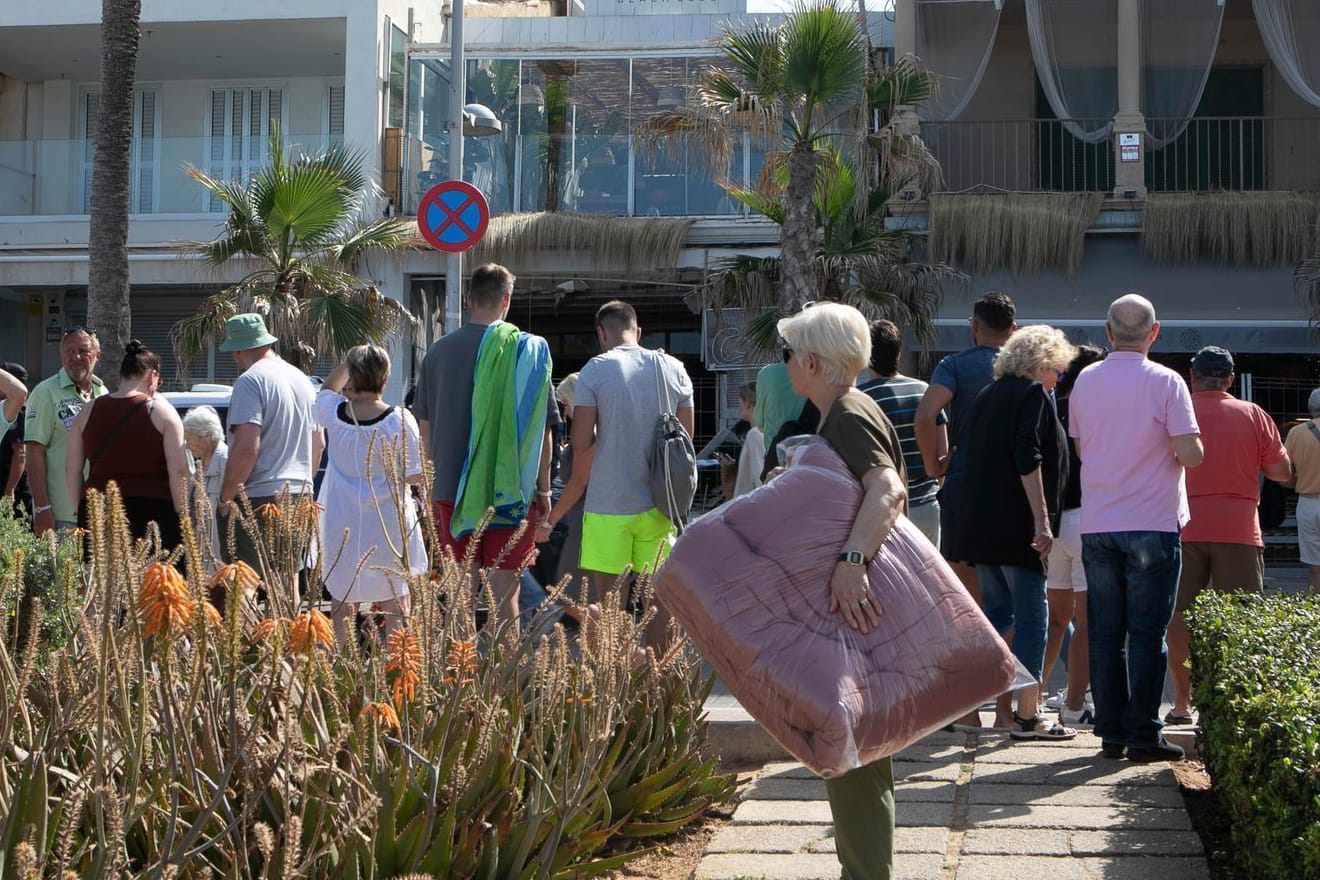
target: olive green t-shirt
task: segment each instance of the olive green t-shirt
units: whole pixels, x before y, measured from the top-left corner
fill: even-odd
[[[894,427],[877,403],[864,393],[851,389],[834,403],[818,431],[818,435],[827,441],[840,456],[851,472],[860,480],[872,468],[894,468],[905,487],[907,479],[900,440]]]

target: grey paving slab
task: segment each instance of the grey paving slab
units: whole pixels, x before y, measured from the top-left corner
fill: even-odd
[[[961,849],[962,855],[1043,855],[1055,857],[1069,857],[1072,852],[1070,839],[1071,831],[1067,829],[996,828],[972,828],[965,833]]]
[[[1112,759],[1103,758],[1100,753],[1100,745],[1097,740],[1092,747],[1084,748],[1069,747],[1066,743],[1045,745],[1019,744],[1001,748],[978,747],[974,757],[976,763],[1041,765],[1039,764],[1087,764],[1114,763]]]
[[[792,853],[816,850],[821,842],[828,839],[830,843],[829,852],[834,851],[830,825],[794,825],[772,824],[767,825],[731,825],[720,828],[706,845],[706,854],[727,853]]]
[[[921,853],[942,855],[946,852],[948,845],[949,829],[941,827],[898,827],[895,831],[895,853]],[[813,852],[828,852],[833,854],[836,850],[835,841],[832,834],[811,844],[809,850]]]
[[[1024,804],[1060,806],[1128,806],[1179,809],[1184,807],[1182,796],[1176,788],[1168,787],[1125,785],[1089,785],[1073,786],[988,783],[976,780],[969,787],[969,804]]]
[[[1093,765],[1079,764],[1047,764],[1025,765],[976,763],[972,767],[971,781],[1004,784],[1044,784],[1070,786],[1095,785],[1137,785],[1176,786],[1176,780],[1171,769],[1165,764],[1137,764],[1123,760],[1111,760]]]
[[[1204,850],[1199,836],[1194,831],[1170,831],[1148,830],[1139,831],[1117,830],[1101,831],[1075,831],[1071,833],[1072,854],[1076,856],[1204,856]]]
[[[792,776],[761,776],[752,783],[743,796],[748,799],[779,800],[821,800],[827,798],[824,780],[814,776],[807,778]]]
[[[942,826],[946,828],[951,827],[953,816],[953,803],[901,803],[896,805],[896,826],[904,827]]]
[[[905,804],[919,802],[952,803],[957,790],[956,784],[950,781],[928,780],[910,781],[906,780],[895,784],[895,799],[897,804]]]
[[[1051,880],[1191,880],[1205,880],[1210,876],[1204,860],[1173,857],[1072,859],[1061,859],[1045,856],[1015,856],[974,855],[963,857],[959,862],[955,880],[1003,880],[1010,877],[1047,877]]]
[[[841,866],[833,854],[801,853],[791,855],[721,854],[707,855],[702,859],[695,872],[695,880],[738,880],[742,878],[762,878],[766,880],[838,880]],[[895,857],[895,880],[929,880],[940,875],[943,865],[943,854],[911,854],[897,853]]]
[[[1121,808],[1111,807],[1004,805],[973,805],[968,808],[968,824],[973,827],[1010,827],[1106,830],[1115,829],[1148,830],[1192,830],[1186,810],[1136,807]]]
[[[937,743],[922,741],[895,754],[893,758],[896,763],[909,762],[957,762],[961,761],[966,751],[962,743]]]
[[[764,878],[768,880],[838,880],[841,866],[833,854],[808,853],[780,854],[727,853],[705,855],[698,865],[695,874],[696,880],[736,880],[740,878]]]
[[[732,823],[736,825],[745,824],[773,824],[792,825],[815,824],[832,824],[832,819],[828,802],[823,800],[747,800],[739,804],[734,813]]]
[[[895,762],[893,766],[894,775],[896,780],[916,780],[920,779],[954,781],[958,779],[961,772],[961,763],[945,763]]]

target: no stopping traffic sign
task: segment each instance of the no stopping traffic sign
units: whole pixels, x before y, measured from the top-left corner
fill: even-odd
[[[437,184],[425,193],[417,209],[417,222],[422,235],[434,248],[449,253],[463,252],[477,243],[483,236],[489,221],[489,208],[486,198],[477,188],[461,180],[449,180]]]

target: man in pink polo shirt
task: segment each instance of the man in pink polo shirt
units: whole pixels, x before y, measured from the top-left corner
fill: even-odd
[[[1141,295],[1127,294],[1111,303],[1106,324],[1111,355],[1080,373],[1070,397],[1070,433],[1076,440],[1081,469],[1082,500],[1081,517],[1083,563],[1087,581],[1090,670],[1096,714],[1094,733],[1101,738],[1104,756],[1143,762],[1182,759],[1184,750],[1164,740],[1159,712],[1166,668],[1165,634],[1174,609],[1181,564],[1180,530],[1189,520],[1183,469],[1199,465],[1204,454],[1190,394],[1180,375],[1146,358],[1160,331],[1153,305]]]
[[[1260,498],[1260,474],[1283,484],[1292,479],[1291,463],[1273,419],[1256,404],[1235,398],[1228,391],[1234,381],[1234,360],[1224,348],[1207,345],[1196,354],[1191,365],[1190,380],[1194,410],[1205,444],[1204,462],[1186,476],[1191,520],[1182,533],[1183,563],[1174,614],[1167,633],[1169,673],[1174,685],[1174,705],[1164,719],[1166,724],[1192,724],[1190,671],[1185,665],[1190,655],[1189,636],[1183,614],[1201,592],[1212,585],[1216,590],[1260,592],[1263,586],[1263,543],[1257,511]]]

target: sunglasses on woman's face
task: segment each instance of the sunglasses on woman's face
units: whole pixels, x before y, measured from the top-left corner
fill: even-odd
[[[784,363],[788,363],[793,355],[793,349],[788,346],[783,346],[781,349],[781,355]]]

